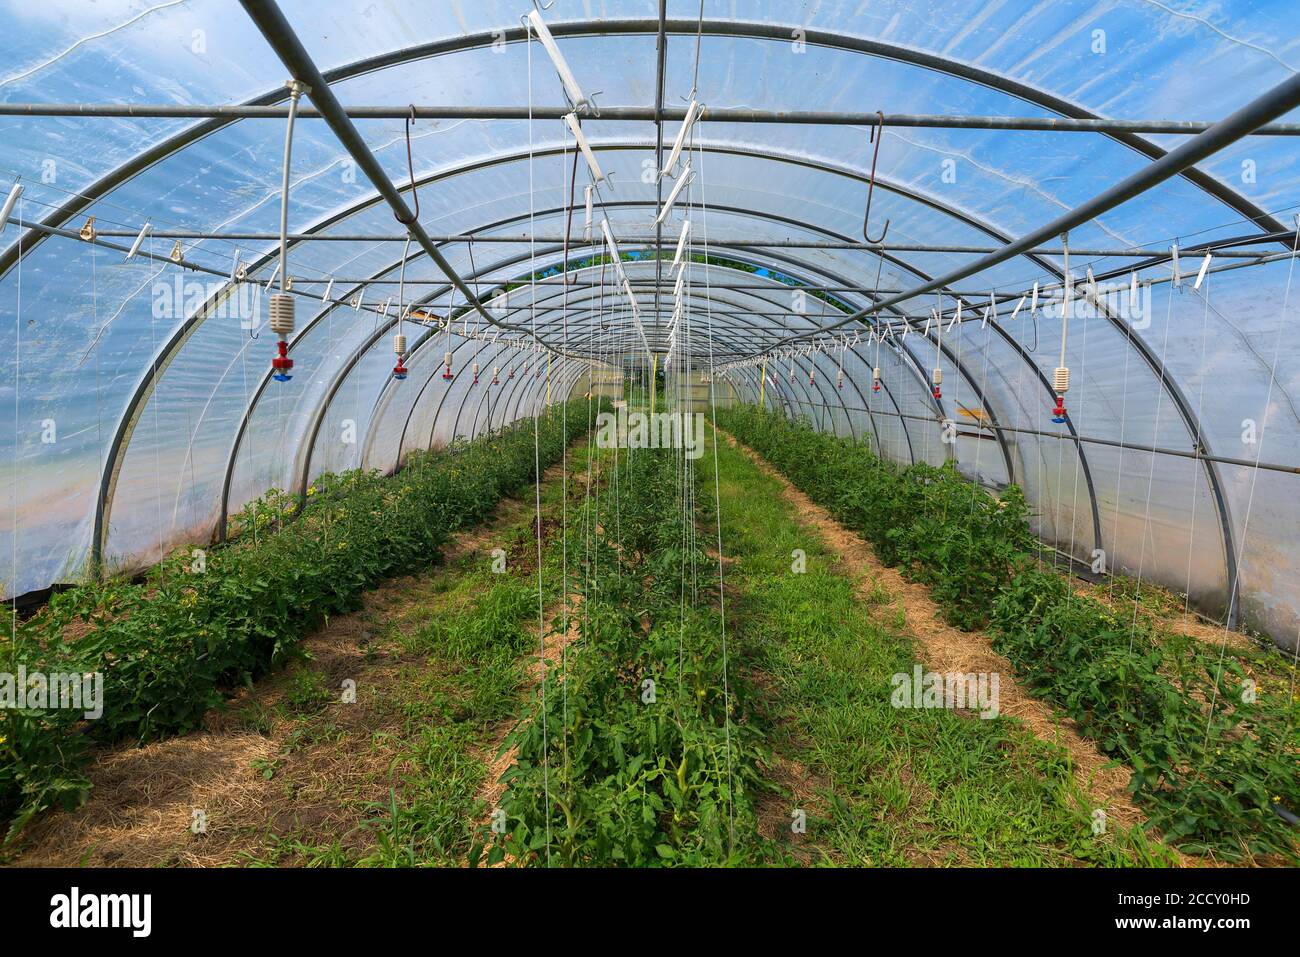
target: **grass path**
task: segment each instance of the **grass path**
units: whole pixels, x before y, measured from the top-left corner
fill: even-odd
[[[1057,742],[1035,738],[1022,695],[1008,694],[1011,668],[1001,665],[1001,694],[1019,715],[982,719],[971,710],[893,708],[891,675],[911,672],[919,657],[927,669],[980,670],[998,664],[980,652],[966,659],[944,654],[911,636],[908,611],[894,604],[893,588],[863,556],[843,553],[850,545],[822,513],[741,450],[722,441],[717,452],[724,549],[728,558],[736,642],[744,644],[753,663],[766,724],[775,729],[770,779],[778,791],[759,815],[771,837],[779,838],[797,860],[852,865],[1054,866],[1160,864],[1174,860],[1165,847],[1149,843],[1140,830],[1111,818],[1104,834],[1094,835],[1091,814],[1095,804],[1076,778],[1072,752]],[[806,834],[792,833],[793,813],[803,810],[808,818]],[[806,569],[793,571],[798,549],[805,553]],[[700,464],[710,473],[713,459],[707,454]]]

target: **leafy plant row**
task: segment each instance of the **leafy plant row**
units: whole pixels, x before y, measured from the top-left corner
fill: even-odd
[[[1300,807],[1298,720],[1300,707],[1286,681],[1248,674],[1238,659],[1186,637],[1160,633],[1138,618],[1120,620],[1106,605],[1075,593],[1066,577],[1037,565],[1023,495],[1013,485],[996,498],[961,478],[952,466],[897,466],[879,459],[866,447],[750,406],[718,412],[718,425],[755,450],[840,521],[872,542],[881,560],[926,583],[951,622],[967,629],[989,625],[996,649],[1007,657],[1030,688],[1066,712],[1104,752],[1134,769],[1129,787],[1153,826],[1185,850],[1237,856],[1243,851],[1297,857],[1296,831],[1278,810]]]
[[[0,817],[12,818],[11,837],[34,814],[56,803],[70,808],[85,800],[90,785],[77,769],[88,739],[142,741],[195,729],[208,709],[221,703],[224,691],[251,680],[295,655],[297,642],[335,614],[357,608],[363,592],[385,578],[433,563],[451,531],[482,521],[501,498],[534,479],[536,457],[542,468],[559,459],[570,437],[586,432],[589,411],[587,399],[545,411],[536,424],[530,419],[470,442],[412,456],[395,476],[360,470],[318,477],[301,512],[293,498],[274,490],[245,508],[236,522],[242,533],[232,544],[210,548],[199,562],[191,548],[180,549],[137,582],[121,579],[88,582],[55,596],[44,610],[22,625],[0,654],[3,669],[12,673],[24,665],[28,673],[102,673],[103,717],[87,722],[72,710],[0,710]]]
[[[687,526],[695,507],[687,482],[685,507],[679,459],[669,450],[637,450],[621,460],[613,481],[586,504],[593,514],[574,522],[574,529],[598,529],[591,551],[571,544],[570,554],[581,555],[581,602],[572,604],[579,632],[562,668],[552,662],[535,712],[512,732],[505,745],[517,747],[516,761],[504,776],[509,788],[502,802],[508,829],[486,850],[488,864],[508,857],[519,864],[608,866],[699,865],[736,862],[755,829],[750,793],[756,781],[757,733],[748,719],[749,690],[722,652],[722,621],[713,606],[718,592],[705,584],[716,565],[694,545]]]

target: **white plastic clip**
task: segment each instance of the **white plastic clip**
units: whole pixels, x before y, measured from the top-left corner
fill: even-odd
[[[24,189],[19,183],[15,183],[11,189],[2,207],[0,207],[0,234],[4,233],[10,217]]]
[[[1199,269],[1193,288],[1195,290],[1199,290],[1206,275],[1212,259],[1212,254],[1208,251]]]
[[[126,256],[124,261],[130,261],[135,257],[144,241],[152,229],[151,223],[146,222],[133,242]],[[0,223],[0,230],[3,230],[3,223]]]

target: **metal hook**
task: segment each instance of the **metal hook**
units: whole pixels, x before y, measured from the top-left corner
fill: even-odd
[[[890,219],[886,219],[884,229],[878,238],[873,239],[869,236],[868,229],[876,175],[876,168],[880,144],[883,138],[884,116],[883,111],[877,111],[878,123],[872,130],[868,141],[874,144],[873,155],[864,220],[863,231],[864,240],[869,244],[882,244],[888,232],[890,224]]]
[[[558,0],[553,0],[548,4],[543,5],[538,2],[538,0],[533,0],[535,8],[540,12],[544,12],[552,8]]]

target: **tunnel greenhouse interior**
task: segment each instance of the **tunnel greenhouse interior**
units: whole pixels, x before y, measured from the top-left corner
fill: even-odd
[[[1296,671],[1300,645],[1300,351],[1293,283],[1300,229],[1300,11],[1281,0],[1090,0],[439,2],[54,0],[0,4],[0,342],[6,505],[0,517],[0,577],[12,617],[0,663],[0,861],[12,866],[278,866],[1268,867],[1300,861]]]

